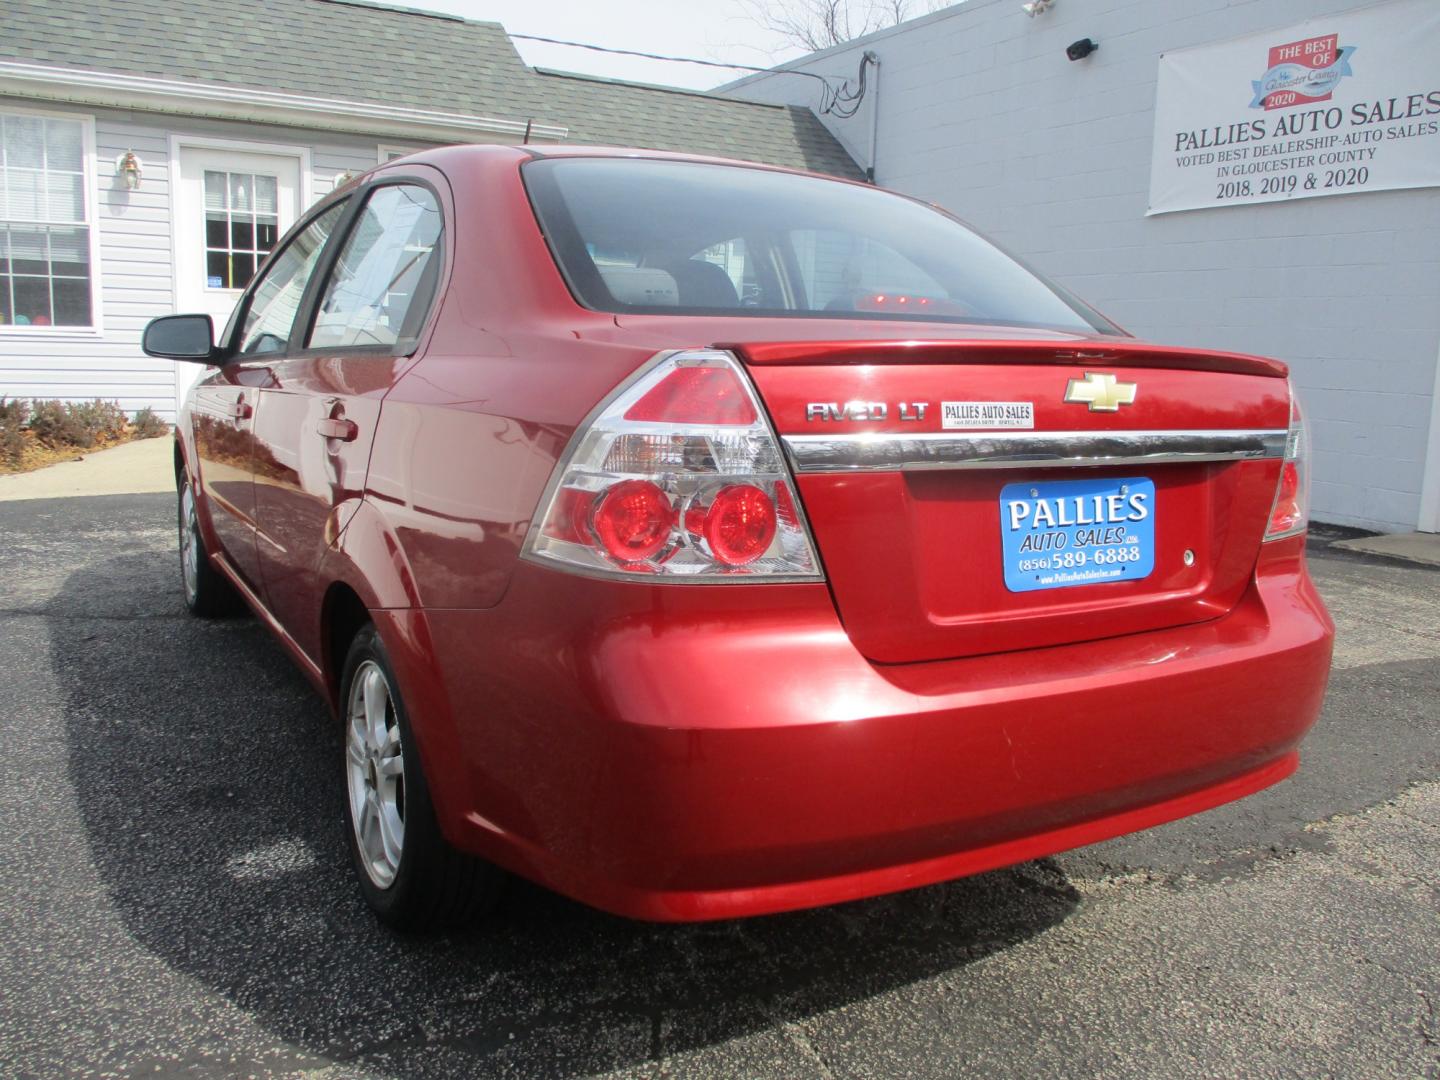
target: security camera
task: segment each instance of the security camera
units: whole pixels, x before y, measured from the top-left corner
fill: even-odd
[[[1084,59],[1098,49],[1099,44],[1090,38],[1085,38],[1074,42],[1066,47],[1066,54],[1069,60],[1076,61]]]
[[[1055,0],[1031,0],[1021,5],[1021,9],[1030,17],[1032,18],[1048,10]]]

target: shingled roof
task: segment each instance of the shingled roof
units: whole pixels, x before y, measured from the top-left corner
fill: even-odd
[[[430,109],[469,109],[526,120],[540,105],[536,81],[500,25],[342,0],[5,0],[5,32],[0,35],[0,57],[61,66]]]
[[[729,156],[850,176],[860,175],[854,162],[808,109],[739,101],[675,89],[534,70],[525,65],[500,24],[347,0],[38,0],[3,0],[5,31],[0,37],[0,60],[326,98],[567,126],[569,142],[635,146]]]

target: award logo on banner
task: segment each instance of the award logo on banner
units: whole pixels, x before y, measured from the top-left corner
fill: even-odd
[[[1329,101],[1340,80],[1353,74],[1349,66],[1349,58],[1356,51],[1354,47],[1338,47],[1338,34],[1331,34],[1269,48],[1269,67],[1261,79],[1252,83],[1255,96],[1250,107],[1270,110],[1298,105]]]

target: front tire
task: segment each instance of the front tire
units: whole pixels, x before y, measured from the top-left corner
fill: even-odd
[[[228,580],[211,564],[199,526],[195,497],[190,478],[182,478],[178,499],[178,523],[182,578],[186,606],[192,614],[209,618],[233,613],[241,607],[239,597]]]
[[[453,849],[440,832],[408,718],[386,650],[373,625],[367,625],[357,634],[349,650],[343,671],[340,699],[344,722],[347,840],[362,891],[369,906],[382,921],[399,930],[418,931],[470,921],[489,910],[497,900],[504,875],[497,867]]]

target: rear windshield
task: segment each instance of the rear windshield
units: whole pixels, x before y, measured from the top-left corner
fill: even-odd
[[[592,309],[617,313],[817,316],[916,320],[1040,327],[1082,332],[1120,333],[1117,328],[950,217],[922,203],[873,188],[747,167],[648,159],[564,158],[532,160],[523,170],[526,187],[555,258],[577,301]]]

